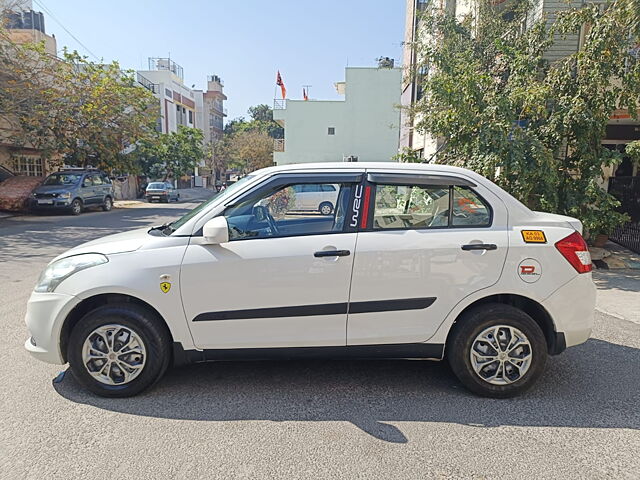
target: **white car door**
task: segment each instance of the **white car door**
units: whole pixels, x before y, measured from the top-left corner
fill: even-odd
[[[183,262],[180,280],[184,308],[196,346],[203,349],[300,347],[313,346],[344,346],[346,342],[346,324],[349,289],[357,233],[347,225],[344,210],[348,205],[356,183],[360,181],[362,173],[328,175],[300,174],[280,175],[236,201],[224,211],[230,230],[230,242],[219,245],[201,245],[195,240],[188,246]],[[311,182],[340,184],[342,207],[329,216],[290,214],[289,210],[296,210],[293,190],[300,190],[299,185]]]
[[[370,199],[364,210],[366,228],[359,233],[352,281],[347,332],[348,345],[424,342],[429,339],[457,303],[475,291],[491,286],[499,280],[508,249],[507,213],[502,201],[487,189],[462,178],[442,176],[389,175],[369,173],[366,199]],[[374,312],[361,312],[352,307],[362,301],[380,301],[380,308]]]

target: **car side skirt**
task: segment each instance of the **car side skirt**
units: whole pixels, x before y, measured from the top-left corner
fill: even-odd
[[[173,342],[174,365],[178,366],[187,364],[211,361],[232,360],[276,360],[309,359],[410,359],[442,360],[444,352],[444,344],[414,343],[404,344],[370,345],[336,346],[306,347],[254,348],[224,349],[184,350],[181,343]]]

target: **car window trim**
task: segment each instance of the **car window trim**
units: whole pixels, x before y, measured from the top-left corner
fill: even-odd
[[[378,173],[367,173],[367,181],[372,184],[396,185],[409,186],[456,186],[477,187],[477,185],[469,180],[460,177],[441,175],[426,175]]]
[[[381,185],[406,186],[410,187],[415,186],[439,186],[432,183],[423,185],[416,183],[407,183],[408,176],[403,176],[402,183],[376,183],[370,182],[368,173],[367,178],[367,183],[370,183],[372,188],[371,197],[369,204],[368,220],[366,228],[359,227],[358,232],[412,231],[434,230],[469,229],[484,229],[493,227],[494,213],[493,206],[476,190],[470,186],[464,185],[457,185],[450,183],[448,184],[449,206],[448,225],[444,226],[424,227],[408,228],[404,227],[384,228],[374,228],[375,207],[377,192],[377,185]],[[489,220],[488,224],[482,225],[453,225],[453,191],[456,186],[469,189],[487,206],[489,215]],[[455,178],[453,177],[442,177],[445,178]]]
[[[330,183],[335,184],[347,183],[355,185],[360,185],[365,177],[364,171],[359,172],[306,173],[286,173],[274,175],[267,180],[258,184],[251,188],[243,194],[233,199],[228,203],[223,205],[223,210],[216,216],[224,216],[227,209],[235,207],[246,199],[251,196],[258,195],[267,190],[272,190],[294,184]],[[286,235],[267,237],[255,237],[230,239],[230,242],[262,239],[291,238],[304,236],[333,234],[356,233],[347,227],[346,219],[341,231],[305,233],[305,234]],[[190,235],[192,237],[203,237],[203,226]],[[351,205],[353,200],[353,187],[348,204]]]

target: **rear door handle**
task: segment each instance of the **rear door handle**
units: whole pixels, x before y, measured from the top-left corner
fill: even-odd
[[[320,258],[321,257],[330,257],[347,256],[351,255],[349,250],[322,250],[314,253],[314,257]]]
[[[476,250],[496,250],[498,245],[494,244],[465,244],[467,245],[462,245],[461,249],[467,251]]]

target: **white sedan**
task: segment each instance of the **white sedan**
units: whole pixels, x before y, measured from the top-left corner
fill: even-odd
[[[28,303],[26,321],[30,334],[25,346],[37,359],[56,364],[68,363],[79,382],[97,395],[117,397],[135,395],[157,382],[170,365],[222,359],[326,357],[366,357],[447,359],[461,383],[480,396],[509,397],[528,389],[544,372],[546,358],[589,339],[594,316],[595,288],[591,278],[591,260],[577,219],[532,211],[485,178],[467,170],[439,165],[374,163],[324,164],[269,167],[251,174],[173,223],[104,237],[68,251],[52,261],[43,272]],[[311,187],[319,191],[333,185],[336,195],[330,212],[323,215],[296,215],[296,193]]]

